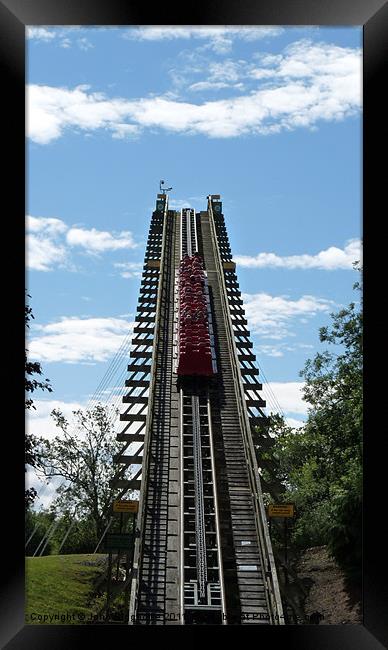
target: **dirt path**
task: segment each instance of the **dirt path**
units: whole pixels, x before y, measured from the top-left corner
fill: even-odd
[[[362,624],[361,599],[361,593],[348,585],[343,573],[333,559],[329,557],[325,546],[306,549],[298,565],[298,575],[310,588],[305,603],[305,613],[308,620],[312,623],[316,622],[322,625],[333,624]]]

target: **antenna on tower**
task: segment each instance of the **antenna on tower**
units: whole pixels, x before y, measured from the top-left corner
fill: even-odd
[[[163,195],[164,194],[169,191],[170,191],[174,188],[171,187],[167,188],[162,187],[162,184],[163,186],[165,182],[166,181],[162,180],[160,182],[160,191]]]

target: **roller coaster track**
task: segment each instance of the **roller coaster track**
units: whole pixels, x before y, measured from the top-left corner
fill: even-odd
[[[252,355],[241,349],[249,334],[245,329],[246,321],[239,311],[233,316],[233,301],[238,300],[233,269],[225,270],[225,260],[229,260],[222,223],[213,212],[213,202],[209,200],[208,210],[197,215],[191,210],[182,210],[180,214],[164,209],[163,230],[159,238],[160,250],[154,331],[151,362],[152,369],[144,428],[138,537],[135,548],[130,599],[129,623],[141,624],[221,623],[226,624],[283,624],[284,619],[262,497],[253,436],[253,426],[262,415],[260,408],[263,404],[257,393],[260,384],[256,381]],[[176,373],[176,274],[181,257],[197,252],[202,256],[206,272],[214,361],[217,372],[212,378],[178,377]]]

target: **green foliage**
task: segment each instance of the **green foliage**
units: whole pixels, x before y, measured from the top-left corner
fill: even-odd
[[[267,450],[258,452],[259,464],[262,468],[264,484],[268,490],[270,499],[295,503],[297,515],[292,528],[292,543],[299,548],[327,544],[330,552],[347,574],[359,580],[361,573],[362,456],[362,317],[361,308],[352,303],[332,316],[332,326],[320,328],[319,340],[335,349],[317,354],[314,359],[307,361],[301,375],[305,379],[304,398],[309,405],[308,418],[305,426],[300,429],[293,429],[287,426],[280,416],[271,416],[268,434],[274,437],[274,442]],[[353,288],[360,289],[358,282]]]
[[[349,577],[360,583],[361,576],[362,548],[361,544],[362,510],[362,479],[361,466],[355,462],[354,468],[342,477],[342,484],[338,485],[333,495],[333,519],[330,527],[328,544],[329,550],[346,572]]]

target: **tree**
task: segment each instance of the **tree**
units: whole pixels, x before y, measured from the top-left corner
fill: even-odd
[[[319,330],[320,341],[336,347],[336,351],[317,354],[314,359],[307,362],[301,374],[306,380],[304,395],[311,407],[306,430],[307,435],[315,435],[321,439],[322,461],[317,463],[316,477],[323,471],[326,484],[327,510],[327,519],[326,528],[329,548],[340,565],[352,576],[361,578],[361,530],[362,508],[362,418],[363,414],[362,385],[362,303],[358,306],[353,302],[346,308],[332,315],[332,328],[324,327]],[[360,284],[356,283],[353,288],[360,291]]]
[[[62,477],[65,481],[57,490],[57,496],[52,506],[59,512],[74,511],[75,506],[80,519],[89,519],[92,523],[94,539],[99,539],[105,527],[110,505],[120,491],[110,483],[124,470],[115,471],[112,456],[122,450],[122,445],[115,438],[108,408],[100,404],[89,410],[72,411],[76,422],[76,432],[71,432],[68,422],[60,410],[54,409],[51,414],[62,434],[52,440],[40,439],[40,469],[46,478]]]
[[[28,349],[25,349],[25,409],[35,409],[33,401],[29,394],[38,389],[52,392],[52,388],[47,377],[44,381],[40,381],[33,376],[43,374],[40,362],[32,362],[28,360]],[[38,460],[37,453],[37,438],[31,434],[25,434],[25,464],[36,468]],[[35,488],[30,488],[25,491],[25,506],[27,510],[33,503],[37,495]],[[28,329],[30,320],[34,318],[31,307],[25,304],[25,324]],[[31,297],[28,293],[27,297]],[[28,471],[26,466],[25,471]]]
[[[301,548],[327,544],[332,555],[349,576],[360,581],[361,574],[362,459],[362,305],[352,302],[348,307],[332,315],[331,327],[322,327],[319,331],[319,340],[333,349],[318,353],[313,359],[308,360],[300,374],[305,379],[304,398],[309,405],[307,424],[303,428],[294,430],[285,426],[278,426],[275,443],[265,452],[276,469],[275,476],[284,488],[281,498],[296,503],[297,515],[293,531],[293,542]],[[356,282],[353,289],[360,290],[360,285]]]

